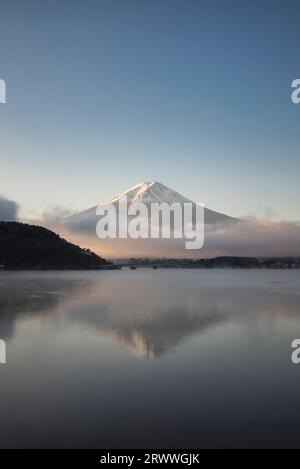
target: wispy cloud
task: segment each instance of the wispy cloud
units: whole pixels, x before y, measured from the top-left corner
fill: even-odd
[[[41,218],[40,216],[42,222],[46,222],[51,224],[54,223],[59,223],[63,221],[66,218],[72,215],[75,212],[73,212],[65,207],[56,205],[55,206],[51,206],[46,209],[41,215]]]
[[[15,201],[11,200],[0,194],[0,221],[16,221],[18,218],[19,209],[19,205]]]
[[[169,239],[162,240],[140,239],[135,240],[127,239],[113,239],[99,240],[96,235],[96,225],[90,226],[77,226],[70,224],[66,225],[57,223],[55,229],[63,232],[66,237],[81,245],[92,249],[101,255],[111,257],[185,257],[190,258],[194,257],[235,256],[300,256],[300,224],[296,222],[274,221],[267,219],[259,220],[253,218],[211,229],[206,228],[204,248],[197,250],[185,250],[183,240]]]
[[[259,220],[254,219],[247,220],[237,224],[228,226],[218,230],[210,232],[207,236],[204,250],[215,255],[240,255],[263,256],[300,256],[300,225],[296,222],[286,222],[280,221],[276,222],[268,220]]]
[[[84,216],[78,221],[76,217],[69,217],[74,213],[62,206],[51,206],[38,217],[27,222],[41,225],[61,234],[69,240],[85,247],[90,248],[101,255],[113,258],[130,257],[197,257],[232,256],[300,256],[300,222],[273,221],[266,217],[262,219],[248,217],[236,223],[206,228],[204,248],[198,250],[185,250],[184,245],[184,240],[178,240],[174,239],[164,240],[139,239],[135,240],[127,239],[113,239],[99,240],[96,235],[96,224],[99,218],[95,215],[90,217],[92,210],[86,212]],[[15,202],[0,196],[0,219],[13,220],[17,219],[19,205]]]

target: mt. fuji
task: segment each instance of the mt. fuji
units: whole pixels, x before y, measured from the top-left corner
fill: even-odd
[[[120,258],[125,257],[182,256],[189,256],[193,254],[185,249],[183,239],[139,239],[122,239],[118,238],[114,239],[99,239],[96,234],[96,227],[101,217],[96,213],[97,209],[112,204],[115,208],[117,215],[119,211],[119,202],[126,197],[127,201],[128,209],[134,204],[141,203],[146,206],[149,214],[151,213],[151,203],[172,205],[173,204],[180,204],[184,209],[184,204],[191,204],[194,210],[197,204],[174,190],[157,181],[148,181],[140,183],[124,192],[116,196],[104,203],[92,207],[86,210],[66,218],[63,223],[62,229],[64,233],[68,232],[69,238],[81,245],[91,248],[102,255]],[[240,221],[237,219],[212,210],[208,208],[204,208],[204,224],[206,233],[215,231]],[[128,215],[128,219],[132,218]]]
[[[178,193],[172,189],[157,181],[152,181],[148,182],[142,182],[131,188],[119,195],[114,197],[104,204],[99,204],[102,205],[113,204],[118,212],[119,200],[127,196],[128,206],[137,203],[143,203],[147,208],[150,214],[150,207],[152,203],[166,203],[171,206],[174,203],[178,203],[181,205],[188,203],[195,205],[196,203]],[[87,210],[74,215],[68,218],[67,222],[73,229],[77,229],[80,231],[89,231],[91,228],[95,230],[96,223],[99,218],[95,215],[98,205],[92,207]],[[206,226],[213,226],[225,223],[239,221],[234,218],[206,208],[204,210],[204,222]]]

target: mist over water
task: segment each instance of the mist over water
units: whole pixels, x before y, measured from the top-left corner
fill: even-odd
[[[300,271],[178,270],[144,270],[133,271],[79,272],[40,272],[0,273],[0,337],[7,343],[7,365],[0,365],[0,447],[149,447],[285,447],[297,446],[300,427],[300,405],[299,401],[300,367],[291,363],[291,341],[300,337]]]

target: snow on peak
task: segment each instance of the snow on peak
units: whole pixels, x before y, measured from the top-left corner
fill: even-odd
[[[120,195],[110,200],[110,203],[117,203],[119,199],[126,196],[129,203],[143,203],[147,204],[156,202],[157,203],[166,203],[170,204],[175,203],[186,203],[191,201],[159,182],[155,181],[145,181],[147,182],[142,182],[131,188],[126,191]]]

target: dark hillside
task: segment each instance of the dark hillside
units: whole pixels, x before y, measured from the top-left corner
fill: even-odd
[[[110,266],[111,264],[91,251],[83,249],[75,245],[70,243],[55,233],[43,227],[13,222],[0,222],[0,268],[5,269],[21,268],[26,269],[68,269],[72,268],[81,269],[89,269]]]

